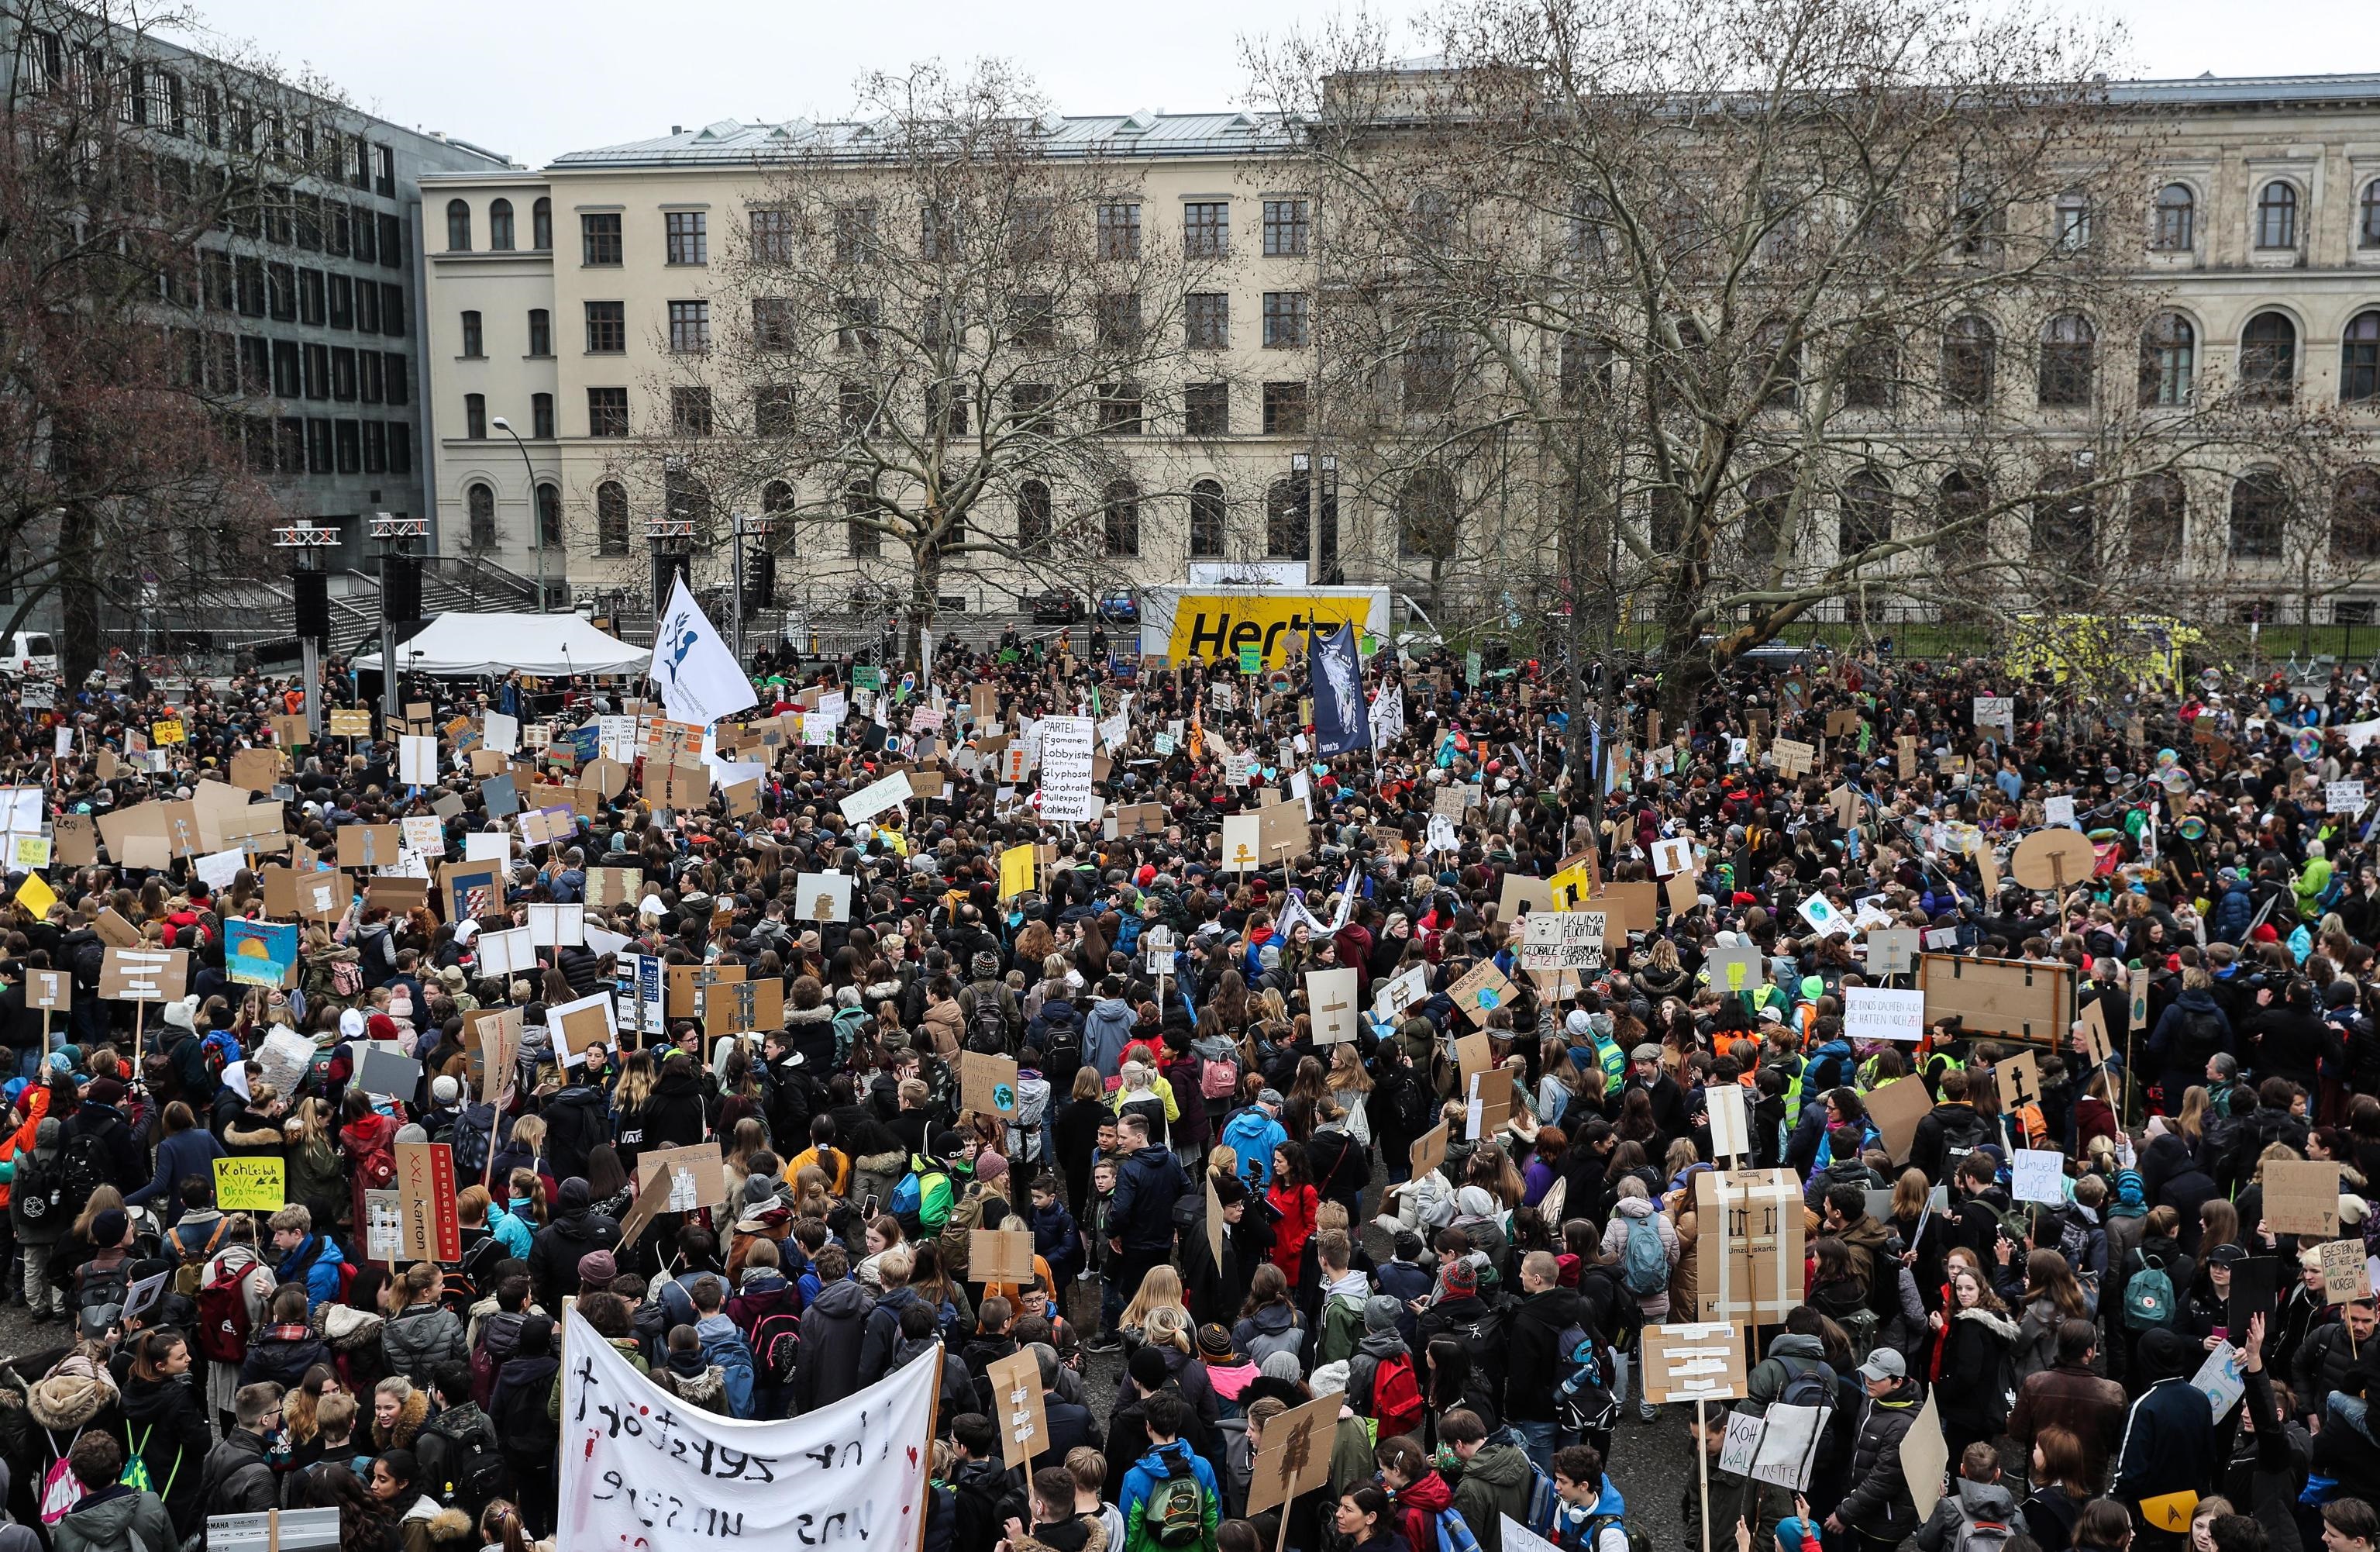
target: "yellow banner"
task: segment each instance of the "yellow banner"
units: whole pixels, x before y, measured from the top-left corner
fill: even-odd
[[[1004,900],[1032,890],[1035,883],[1035,848],[1028,843],[1004,849],[1001,855],[1001,898]]]
[[[1209,663],[1219,659],[1236,661],[1243,648],[1255,645],[1266,668],[1280,666],[1291,659],[1287,642],[1303,637],[1309,628],[1329,634],[1345,621],[1364,631],[1371,602],[1365,596],[1334,597],[1288,593],[1247,594],[1186,594],[1176,599],[1168,654],[1169,661],[1179,665],[1194,654]]]
[[[285,1161],[280,1157],[255,1155],[218,1157],[213,1163],[217,1208],[226,1211],[277,1211],[285,1204]]]

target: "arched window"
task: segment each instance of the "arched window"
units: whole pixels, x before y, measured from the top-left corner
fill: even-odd
[[[2094,567],[2096,549],[2096,493],[2075,489],[2088,483],[2088,476],[2079,469],[2065,466],[2044,474],[2028,514],[2031,554],[2037,566],[2046,566],[2047,573],[2039,580],[2054,591],[2068,591],[2079,584]]]
[[[493,548],[498,543],[494,493],[490,485],[475,483],[467,489],[467,505],[469,526],[469,544],[471,548],[481,550]]]
[[[2078,313],[2056,314],[2044,324],[2040,336],[2037,389],[2038,403],[2044,407],[2087,407],[2092,401],[2095,334],[2089,321]]]
[[[1454,206],[1450,197],[1441,191],[1426,189],[1415,195],[1408,207],[1410,236],[1416,249],[1426,252],[1442,253],[1451,246],[1454,234]]]
[[[1892,531],[1894,492],[1883,473],[1872,468],[1863,468],[1852,472],[1844,482],[1839,495],[1838,558],[1849,557],[1889,540]]]
[[[1272,558],[1306,559],[1310,551],[1308,530],[1309,507],[1306,476],[1301,471],[1271,483],[1267,494],[1267,556]]]
[[[2292,251],[2297,245],[2299,197],[2297,189],[2287,180],[2276,179],[2266,183],[2260,191],[2255,210],[2254,231],[2255,248],[2266,251]]]
[[[2334,495],[2331,539],[2334,553],[2343,558],[2362,561],[2380,559],[2380,470],[2367,465],[2350,470],[2340,480]]]
[[[1202,479],[1193,483],[1190,493],[1189,519],[1189,554],[1192,558],[1220,558],[1224,550],[1227,506],[1223,486],[1214,479]]]
[[[844,502],[846,517],[846,537],[849,557],[867,558],[880,556],[882,544],[882,533],[868,521],[874,511],[874,501],[868,483],[864,481],[854,481],[846,486]]]
[[[612,556],[627,555],[629,546],[629,504],[625,487],[619,483],[607,481],[599,484],[595,493],[599,555]]]
[[[1027,479],[1020,484],[1016,503],[1017,523],[1017,543],[1021,550],[1031,552],[1045,551],[1050,541],[1052,519],[1052,499],[1050,486],[1042,481]]]
[[[2291,505],[2289,491],[2276,470],[2262,468],[2248,471],[2234,482],[2231,494],[2228,534],[2230,554],[2240,558],[2278,558],[2282,554]]]
[[[2359,403],[2380,397],[2380,311],[2366,311],[2351,319],[2343,333],[2339,397],[2343,403]]]
[[[515,250],[515,229],[513,207],[508,200],[498,198],[491,202],[490,214],[491,251],[506,251]]]
[[[2187,252],[2194,247],[2194,193],[2187,184],[2168,183],[2159,189],[2154,203],[2150,245],[2154,251],[2168,252]]]
[[[2252,316],[2241,332],[2239,368],[2242,395],[2255,403],[2286,403],[2292,397],[2295,373],[2297,335],[2293,323],[2280,312],[2267,312]]]
[[[1942,477],[1937,487],[1937,518],[1941,525],[1947,526],[1974,519],[1989,506],[1988,486],[1980,471],[1965,469],[1953,469]]]
[[[560,549],[564,544],[561,495],[558,487],[551,483],[540,483],[535,489],[540,545],[548,549]]]
[[[1129,479],[1118,479],[1109,483],[1104,491],[1102,506],[1103,553],[1111,556],[1137,556],[1140,547],[1139,491],[1135,483]]]
[[[1764,575],[1788,557],[1791,534],[1789,528],[1795,481],[1791,474],[1772,468],[1755,475],[1746,484],[1742,545],[1748,569]]]
[[[446,208],[447,230],[447,248],[449,251],[462,252],[471,251],[471,216],[468,202],[461,199],[451,199]]]
[[[1944,333],[1942,375],[1944,400],[1952,405],[1971,409],[1987,408],[1993,396],[1996,374],[1996,333],[1988,320],[1970,314],[1953,321]]]
[[[2184,540],[2186,491],[2179,476],[2161,470],[2145,476],[2135,483],[2131,495],[2128,546],[2129,557],[2135,566],[2172,566],[2178,564]]]
[[[2138,402],[2144,407],[2174,407],[2191,403],[2194,366],[2194,329],[2188,320],[2178,313],[2168,312],[2154,317],[2142,335]]]
[[[532,249],[540,251],[552,251],[552,202],[549,198],[540,196],[535,201],[532,209]]]
[[[1403,483],[1398,497],[1398,543],[1400,558],[1451,559],[1455,552],[1458,495],[1454,479],[1446,470],[1431,467],[1415,470]]]
[[[1844,408],[1857,409],[1889,409],[1895,406],[1900,372],[1900,348],[1898,337],[1882,326],[1867,329],[1855,340],[1843,363],[1841,377],[1841,397]]]

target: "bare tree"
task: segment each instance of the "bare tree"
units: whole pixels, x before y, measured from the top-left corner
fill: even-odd
[[[263,478],[275,465],[274,422],[247,407],[271,393],[270,367],[219,324],[242,310],[263,311],[264,269],[245,239],[279,239],[308,214],[302,189],[313,177],[334,182],[344,139],[324,133],[336,104],[322,88],[237,54],[208,59],[160,47],[153,29],[188,18],[148,14],[110,0],[31,0],[14,8],[13,50],[0,139],[0,579],[15,605],[0,629],[14,629],[54,597],[63,607],[66,668],[77,676],[96,660],[110,616],[134,617],[164,597],[189,603],[225,596],[263,576],[270,525],[283,515]]]
[[[614,470],[653,506],[714,530],[728,508],[769,513],[792,548],[893,562],[911,633],[932,625],[944,568],[965,565],[979,578],[1097,591],[1135,554],[1167,482],[1154,433],[1182,425],[1187,366],[1184,308],[1220,259],[1141,237],[1136,172],[1110,146],[1076,139],[1024,79],[993,64],[959,78],[930,67],[866,81],[855,121],[798,131],[754,166],[749,223],[715,260],[709,339],[671,338],[650,396],[670,417]]]
[[[1305,123],[1324,185],[1337,289],[1324,312],[1328,434],[1396,449],[1375,461],[1418,468],[1497,440],[1493,531],[1471,542],[1505,593],[1528,592],[1563,627],[1573,705],[1586,706],[1598,662],[1617,666],[1631,625],[1650,637],[1671,726],[1730,664],[1804,617],[1861,617],[1888,600],[1976,616],[2079,602],[2100,581],[2120,509],[2148,476],[2293,435],[2289,409],[2182,383],[2168,394],[2147,381],[2157,307],[2132,273],[2160,123],[2108,100],[2106,40],[2032,16],[1875,0],[1510,0],[1443,12],[1433,59],[1399,62],[1378,31],[1359,26],[1292,41],[1253,61],[1262,93]]]

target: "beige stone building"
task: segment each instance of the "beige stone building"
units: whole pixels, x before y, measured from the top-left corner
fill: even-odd
[[[815,153],[854,127],[724,122],[562,157],[543,170],[423,176],[430,394],[437,410],[431,477],[440,552],[479,554],[586,604],[640,617],[653,568],[644,528],[653,502],[616,476],[671,418],[662,396],[672,351],[699,349],[710,326],[713,256],[746,224],[771,156]],[[2131,393],[2138,348],[2143,393],[2188,394],[2200,373],[2256,370],[2298,403],[2337,414],[2380,464],[2380,75],[2116,82],[2111,96],[2171,116],[2161,173],[2134,211],[2093,211],[2099,239],[2137,245],[2140,284],[2162,293],[2171,316],[2155,339],[2092,338],[2101,391]],[[1066,118],[1050,125],[1050,144],[1099,144],[1124,169],[1142,238],[1213,253],[1228,325],[1213,350],[1213,375],[1233,385],[1221,423],[1150,422],[1132,451],[1152,466],[1132,537],[1079,571],[1087,587],[1180,582],[1192,560],[1304,560],[1314,578],[1418,589],[1428,562],[1401,552],[1392,505],[1349,490],[1294,524],[1277,521],[1286,483],[1337,459],[1315,440],[1300,397],[1322,380],[1308,310],[1325,289],[1330,228],[1289,136],[1246,114]],[[2291,520],[2320,525],[2370,502],[2370,533],[2314,544],[2332,580],[2290,596],[2292,560],[2253,495],[2228,473],[2194,475],[2177,488],[2183,555],[2219,559],[2232,607],[2366,622],[2380,618],[2380,475],[2350,470],[2328,501]],[[779,564],[776,603],[812,615],[832,612],[872,588],[905,591],[898,551],[856,555],[829,530],[805,529]],[[943,577],[944,607],[977,615],[1009,612],[1048,578],[990,564]],[[695,556],[698,583],[725,580],[724,545]],[[2023,369],[2002,372],[2006,394],[2034,393],[2029,341]],[[1494,587],[1493,565],[1475,561],[1472,587]]]

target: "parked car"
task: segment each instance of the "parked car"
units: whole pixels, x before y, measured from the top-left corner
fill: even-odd
[[[1136,625],[1140,619],[1136,596],[1129,590],[1120,589],[1109,592],[1100,598],[1098,607],[1099,617],[1109,625]]]
[[[1080,599],[1066,590],[1051,589],[1031,596],[1025,601],[1033,623],[1038,626],[1063,626],[1078,622],[1086,617]]]

